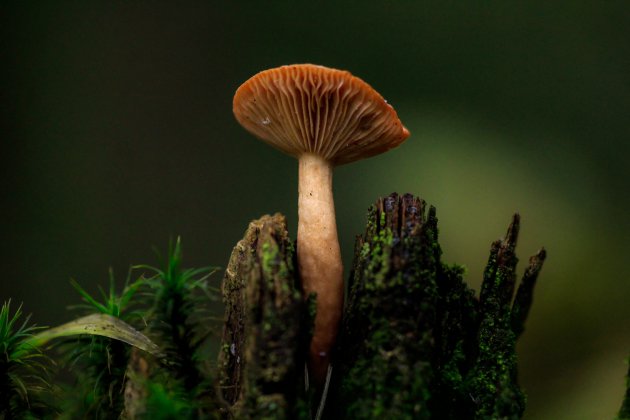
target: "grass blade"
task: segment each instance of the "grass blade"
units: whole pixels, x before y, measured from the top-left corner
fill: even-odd
[[[54,328],[41,332],[26,340],[22,345],[33,347],[39,347],[51,340],[57,338],[84,334],[108,337],[114,339],[121,341],[138,348],[158,357],[163,357],[163,354],[159,347],[147,337],[120,319],[104,314],[93,314],[75,320]]]

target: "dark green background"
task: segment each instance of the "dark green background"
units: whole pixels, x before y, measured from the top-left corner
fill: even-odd
[[[283,64],[310,62],[349,70],[372,85],[392,103],[413,135],[398,150],[335,170],[335,194],[342,251],[349,266],[354,235],[362,232],[366,207],[379,196],[394,191],[416,193],[438,208],[445,259],[467,265],[469,282],[477,288],[491,241],[503,235],[513,210],[522,213],[523,229],[518,251],[523,262],[543,244],[550,253],[536,293],[534,308],[519,347],[522,383],[529,396],[528,419],[578,419],[611,418],[621,402],[625,359],[630,351],[629,205],[630,75],[630,2],[588,2],[577,0],[534,5],[523,2],[234,2],[61,2],[19,2],[1,6],[2,119],[1,300],[11,297],[40,324],[56,324],[72,317],[64,308],[78,300],[67,279],[74,277],[91,290],[105,283],[110,264],[122,282],[130,263],[155,263],[151,245],[165,247],[170,237],[182,234],[188,265],[224,265],[250,219],[275,211],[286,214],[294,237],[296,221],[297,162],[262,144],[237,125],[231,113],[232,94],[239,85],[257,71]]]

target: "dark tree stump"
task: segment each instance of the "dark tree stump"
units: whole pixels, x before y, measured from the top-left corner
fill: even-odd
[[[492,244],[479,299],[463,280],[463,267],[442,263],[438,236],[436,210],[412,195],[391,194],[369,209],[366,233],[357,238],[343,323],[333,357],[333,372],[323,418],[468,419],[521,418],[526,402],[517,380],[516,340],[523,331],[537,277],[546,255],[543,248],[531,258],[515,297],[517,259],[515,253],[520,216],[514,215],[505,238]],[[227,307],[219,366],[220,389],[229,415],[238,418],[308,418],[317,408],[309,409],[304,390],[303,368],[313,316],[300,291],[294,266],[294,250],[287,236],[284,217],[278,215],[264,217],[251,223],[243,239],[234,249],[223,283],[223,295]]]
[[[524,408],[524,397],[517,383],[515,343],[527,315],[535,282],[546,253],[542,249],[531,260],[513,306],[516,261],[515,250],[520,218],[515,214],[505,239],[493,243],[479,300],[462,280],[462,267],[441,263],[435,207],[428,208],[423,200],[407,195],[392,194],[369,209],[366,233],[357,239],[346,309],[335,361],[327,414],[332,418],[458,418],[520,418]]]

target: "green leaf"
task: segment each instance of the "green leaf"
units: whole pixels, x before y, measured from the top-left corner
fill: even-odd
[[[143,278],[140,280],[136,281],[130,285],[126,287],[119,299],[119,305],[121,309],[126,307],[139,288],[141,286],[146,283]]]
[[[75,320],[54,328],[39,333],[24,341],[21,345],[27,348],[39,347],[53,339],[57,338],[84,334],[108,337],[114,339],[124,342],[147,352],[158,357],[163,357],[164,355],[160,348],[147,337],[120,319],[104,314],[93,314]]]
[[[105,314],[109,312],[108,308],[97,301],[90,295],[73,279],[70,280],[71,284],[78,292],[82,296],[85,301],[101,312]]]

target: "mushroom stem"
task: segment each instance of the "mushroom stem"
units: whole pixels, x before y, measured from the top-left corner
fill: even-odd
[[[337,232],[332,187],[332,164],[321,157],[311,154],[303,154],[299,159],[299,183],[297,253],[299,269],[306,297],[311,293],[316,293],[316,313],[313,336],[310,346],[309,365],[310,374],[317,386],[324,382],[330,361],[330,353],[336,338],[342,313],[344,293],[343,280],[343,269]]]

